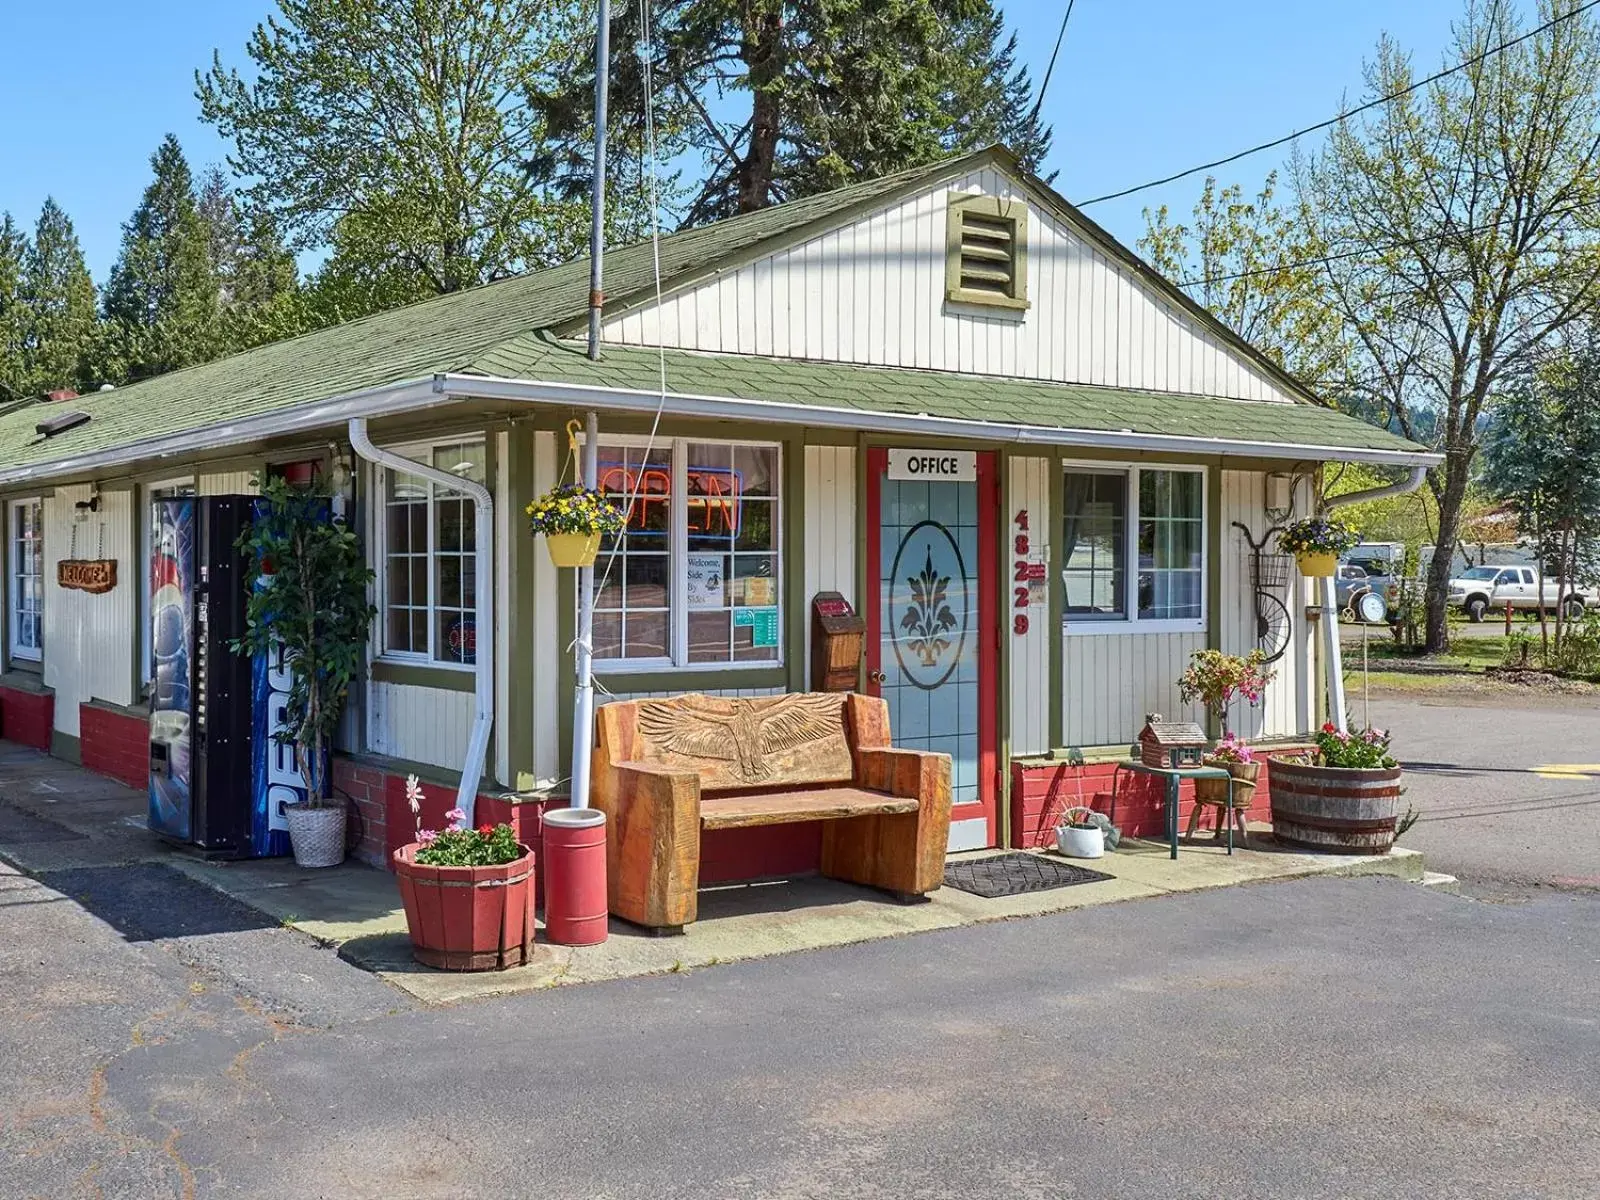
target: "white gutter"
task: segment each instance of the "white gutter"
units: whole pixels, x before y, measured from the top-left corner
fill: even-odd
[[[475,508],[475,572],[476,604],[474,617],[475,659],[475,713],[455,805],[465,813],[467,825],[471,825],[494,717],[494,667],[495,658],[493,593],[493,499],[486,486],[375,446],[368,435],[365,418],[357,417],[348,422],[348,438],[353,449],[361,458],[387,468],[423,478],[471,497]]]
[[[1045,446],[1100,447],[1163,452],[1358,462],[1386,466],[1427,467],[1441,462],[1443,456],[1427,452],[1386,451],[1238,439],[1142,434],[1129,430],[1059,429],[1005,422],[976,421],[919,414],[898,414],[785,402],[675,393],[667,395],[662,412],[677,416],[794,424],[894,434],[946,437]],[[435,386],[451,397],[554,404],[611,411],[652,411],[663,401],[660,392],[446,373],[435,377]]]
[[[1328,670],[1328,690],[1332,721],[1340,732],[1347,731],[1346,704],[1342,666],[1342,651],[1338,627],[1335,582],[1331,576],[1319,579],[1321,617]],[[1425,466],[1413,466],[1407,479],[1402,482],[1330,498],[1324,503],[1327,510],[1413,492],[1421,486],[1429,469]]]

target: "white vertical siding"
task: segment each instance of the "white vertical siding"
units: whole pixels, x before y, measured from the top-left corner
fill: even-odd
[[[560,643],[558,616],[559,602],[559,573],[544,552],[533,555],[534,592],[531,617],[533,625],[533,662],[519,665],[521,669],[533,671],[534,686],[532,735],[534,773],[540,784],[556,780],[561,759],[559,743],[560,661],[566,650]],[[534,436],[534,494],[541,494],[556,484],[559,467],[556,435],[551,432],[536,432]]]
[[[1265,474],[1258,472],[1224,471],[1222,477],[1221,551],[1222,650],[1241,655],[1257,647],[1257,636],[1250,546],[1233,522],[1240,522],[1250,529],[1252,537],[1258,540],[1272,523],[1265,510]],[[1230,727],[1246,739],[1295,736],[1312,729],[1315,687],[1311,659],[1313,627],[1304,618],[1307,584],[1291,565],[1287,586],[1273,590],[1288,608],[1291,634],[1289,648],[1275,665],[1276,675],[1259,707],[1237,702],[1230,711]],[[1309,481],[1302,481],[1296,500],[1296,512],[1309,511]],[[1276,553],[1275,538],[1266,545],[1267,553]]]
[[[258,495],[259,487],[253,482],[258,472],[253,469],[243,469],[230,471],[200,472],[197,482],[198,494],[202,496],[245,495]]]
[[[60,489],[44,498],[44,571],[45,577],[43,682],[55,690],[55,728],[65,735],[79,736],[79,704],[96,698],[125,706],[134,702],[134,668],[138,630],[138,593],[143,578],[134,544],[134,492],[126,490],[100,493],[100,511],[77,520],[76,502],[90,500],[91,488],[86,485]],[[62,589],[56,584],[58,562],[74,557],[82,559],[105,558],[117,560],[118,583],[111,591],[96,595],[79,590]]]
[[[1001,545],[1002,592],[1001,635],[1007,648],[1010,692],[1010,748],[1013,755],[1046,753],[1054,740],[1050,724],[1052,678],[1050,670],[1050,643],[1061,632],[1049,626],[1049,585],[1031,588],[1031,603],[1025,611],[1014,606],[1013,564],[1021,557],[1015,553],[1016,518],[1020,509],[1028,511],[1029,562],[1044,562],[1053,576],[1052,538],[1053,520],[1049,509],[1050,483],[1056,462],[1048,457],[1016,457],[1009,459],[1006,499],[1002,516]],[[1014,618],[1024,611],[1029,621],[1027,634],[1014,633]]]
[[[1009,176],[987,167],[935,186],[796,246],[729,271],[610,319],[606,337],[623,343],[936,369],[1270,401],[1291,399],[1268,371],[1114,257],[1109,257],[1065,219],[1030,201],[1028,228],[1028,310],[1004,315],[945,303],[946,194],[953,191],[1032,201],[1031,194]]]
[[[806,446],[804,456],[804,587],[806,611],[790,615],[789,619],[802,621],[805,629],[805,670],[809,673],[811,633],[810,600],[819,591],[839,591],[858,609],[856,572],[858,544],[862,534],[857,517],[856,488],[856,450],[849,446]]]
[[[368,690],[370,718],[369,747],[375,753],[459,771],[465,758],[474,711],[474,693],[373,681]]]
[[[1158,712],[1170,719],[1204,722],[1204,712],[1182,703],[1175,684],[1193,652],[1206,646],[1204,633],[1094,634],[1064,635],[1063,696],[1065,743],[1069,746],[1117,746],[1130,744],[1142,727],[1146,713]]]

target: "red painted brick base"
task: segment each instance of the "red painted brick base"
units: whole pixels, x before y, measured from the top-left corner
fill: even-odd
[[[48,752],[51,748],[54,713],[54,693],[48,690],[36,691],[22,688],[0,687],[0,735],[8,740]]]
[[[1103,812],[1108,811],[1115,763],[1107,762],[1075,767],[1062,763],[1013,763],[1011,789],[1012,845],[1021,849],[1054,846],[1054,829],[1063,810],[1082,804]],[[1117,785],[1116,823],[1127,835],[1139,837],[1161,837],[1165,835],[1164,782],[1157,778],[1123,771]],[[1270,816],[1270,758],[1262,774],[1247,817],[1252,820],[1267,820]],[[1186,829],[1193,805],[1193,784],[1181,784],[1179,820],[1180,831]],[[1274,752],[1286,755],[1299,753],[1304,748],[1290,745]]]
[[[129,787],[142,790],[148,785],[149,759],[149,723],[146,717],[95,704],[80,704],[80,751],[82,766],[116,780]]]

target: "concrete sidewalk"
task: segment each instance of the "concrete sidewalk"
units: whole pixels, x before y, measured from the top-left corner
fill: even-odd
[[[0,856],[28,873],[159,861],[339,950],[339,954],[427,1003],[680,971],[735,961],[1178,893],[1311,876],[1386,875],[1421,881],[1422,855],[1405,849],[1374,857],[1334,857],[1285,852],[1252,830],[1254,848],[1229,854],[1206,835],[1171,861],[1165,844],[1133,840],[1090,866],[1110,879],[1017,896],[988,900],[946,886],[922,904],[902,905],[874,891],[816,877],[712,887],[700,893],[700,918],[681,938],[653,938],[615,920],[607,944],[575,949],[539,944],[534,963],[509,971],[466,974],[433,971],[413,963],[395,880],[387,873],[354,863],[327,870],[301,870],[289,859],[210,863],[166,846],[143,828],[145,800],[142,794],[35,751],[0,742]]]

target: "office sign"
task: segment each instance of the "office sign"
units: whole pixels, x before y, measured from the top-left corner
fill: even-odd
[[[909,449],[889,449],[887,453],[887,479],[903,481],[974,482],[976,478],[976,451]]]

